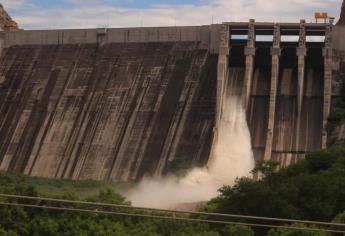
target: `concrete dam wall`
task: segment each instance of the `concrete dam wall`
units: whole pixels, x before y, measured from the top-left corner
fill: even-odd
[[[176,157],[191,158],[196,165],[206,164],[208,158],[214,124],[215,82],[217,56],[209,54],[208,49],[195,42],[182,42],[180,43],[111,43],[100,46],[96,44],[12,46],[4,50],[1,60],[0,127],[0,156],[1,170],[20,172],[35,176],[81,179],[113,179],[122,180],[137,179],[148,173],[158,175],[163,173],[168,161]]]
[[[324,24],[288,24],[256,23],[252,21],[248,23],[226,23],[219,25],[192,27],[68,30],[27,31],[2,33],[0,43],[2,50],[0,65],[0,170],[19,172],[34,176],[59,178],[113,180],[131,180],[140,179],[145,175],[158,176],[165,173],[169,162],[175,159],[187,159],[196,166],[202,166],[207,163],[211,152],[212,142],[218,138],[218,124],[222,114],[224,86],[229,80],[239,83],[244,100],[255,160],[278,160],[283,167],[295,162],[309,151],[325,147],[327,142],[327,120],[335,90],[332,86],[332,76],[335,72],[333,51],[343,49],[342,40],[331,40],[344,29]],[[306,39],[311,36],[324,37],[323,41],[311,42]],[[285,35],[296,36],[297,40],[290,42],[282,40]]]

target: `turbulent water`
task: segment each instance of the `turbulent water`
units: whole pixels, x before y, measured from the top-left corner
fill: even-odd
[[[233,70],[229,80],[230,82],[226,87],[225,95],[222,107],[223,111],[218,128],[218,137],[214,143],[213,152],[207,167],[193,169],[184,178],[171,177],[167,177],[156,180],[149,179],[145,179],[133,190],[127,196],[134,206],[158,208],[164,208],[168,209],[173,208],[182,203],[191,203],[208,201],[212,198],[217,196],[217,190],[224,185],[232,185],[237,177],[248,176],[254,165],[254,163],[249,132],[244,111],[241,94],[240,71]]]

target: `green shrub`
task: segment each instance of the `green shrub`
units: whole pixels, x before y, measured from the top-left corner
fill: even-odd
[[[173,160],[168,162],[166,169],[167,173],[171,173],[179,176],[184,175],[191,167],[192,169],[192,161],[190,158],[184,157],[178,157]]]

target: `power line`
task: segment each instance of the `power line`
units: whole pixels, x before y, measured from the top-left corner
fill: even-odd
[[[56,199],[54,198],[36,197],[18,195],[4,194],[0,194],[0,197],[12,198],[32,200],[37,200],[57,202],[65,203],[78,204],[97,206],[108,207],[122,208],[135,210],[139,210],[159,212],[163,213],[184,214],[202,215],[207,216],[214,216],[234,218],[244,219],[261,220],[290,223],[298,223],[309,224],[329,226],[336,226],[345,227],[345,224],[328,222],[312,221],[304,220],[284,219],[280,218],[262,217],[242,215],[229,214],[215,213],[200,212],[186,211],[168,210],[151,208],[139,207],[130,206],[128,205],[114,204],[95,202],[80,201],[74,200]]]
[[[174,220],[204,223],[226,224],[233,225],[242,225],[255,227],[270,228],[292,229],[296,230],[309,231],[319,232],[340,233],[345,233],[345,231],[325,229],[320,229],[303,227],[287,226],[281,226],[265,224],[242,223],[240,222],[221,221],[215,220],[207,220],[191,218],[178,217],[164,216],[149,215],[141,214],[125,213],[121,212],[107,211],[94,210],[74,208],[55,207],[51,206],[45,206],[28,204],[10,203],[0,202],[0,205],[9,206],[18,206],[32,208],[38,208],[43,209],[63,211],[78,212],[88,213],[101,214],[109,215],[124,216],[135,217],[146,218],[166,220]]]

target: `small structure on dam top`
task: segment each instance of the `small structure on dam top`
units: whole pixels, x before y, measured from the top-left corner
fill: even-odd
[[[217,124],[221,118],[224,87],[235,76],[242,84],[243,104],[246,110],[255,160],[278,160],[284,167],[304,157],[306,152],[326,147],[329,136],[327,132],[327,121],[333,101],[339,91],[337,81],[345,59],[345,44],[342,39],[345,34],[345,27],[340,25],[307,23],[303,20],[298,23],[263,23],[252,20],[248,22],[226,22],[222,24],[186,27],[54,30],[26,30],[15,32],[7,30],[1,33],[0,96],[0,170],[20,172],[28,175],[59,178],[111,180],[128,180],[139,179],[146,175],[163,175],[174,161],[185,160],[192,165],[203,166],[209,159],[213,139],[217,139]],[[16,28],[13,23],[8,29]]]

